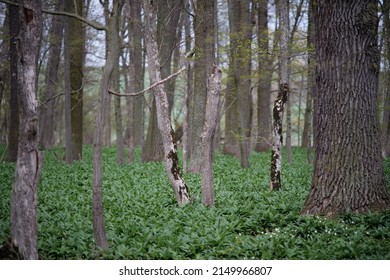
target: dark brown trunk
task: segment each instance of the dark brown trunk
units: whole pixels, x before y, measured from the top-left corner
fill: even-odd
[[[322,0],[317,2],[317,7],[313,10],[316,29],[316,84],[318,96],[315,100],[315,122],[316,126],[315,149],[316,153],[312,187],[301,213],[308,215],[323,215],[333,217],[347,212],[362,213],[384,210],[390,208],[390,197],[385,180],[381,155],[381,150],[377,109],[378,105],[377,87],[380,55],[377,40],[377,28],[378,20],[377,1],[373,0],[343,1],[328,1]]]

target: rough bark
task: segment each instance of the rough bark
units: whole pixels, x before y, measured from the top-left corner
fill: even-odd
[[[205,121],[202,136],[202,169],[201,173],[202,179],[202,203],[207,206],[213,207],[214,203],[213,164],[213,146],[215,134],[218,123],[218,117],[220,97],[221,83],[222,71],[216,66],[213,67],[211,76],[208,81],[208,94],[205,115]]]
[[[176,196],[177,203],[180,205],[186,204],[190,202],[189,192],[181,173],[177,153],[177,148],[174,142],[173,131],[171,125],[169,112],[167,95],[163,84],[159,84],[153,88],[156,104],[158,125],[162,139],[164,151],[164,157],[165,167],[168,177]],[[146,27],[145,33],[146,45],[149,67],[149,73],[152,83],[157,83],[162,80],[160,70],[160,61],[156,38],[156,8],[154,3],[148,0],[144,0],[144,4]]]
[[[201,169],[201,134],[203,129],[205,109],[207,96],[207,81],[211,73],[212,68],[215,63],[214,25],[214,1],[197,1],[194,21],[195,39],[194,77],[194,88],[197,92],[193,94],[193,101],[194,106],[190,108],[194,111],[191,113],[192,118],[191,131],[192,131],[191,140],[190,165],[188,170],[193,173],[200,173]]]
[[[119,0],[114,2],[109,22],[107,34],[107,54],[106,62],[103,69],[103,75],[100,82],[99,95],[99,107],[96,122],[95,135],[93,153],[93,165],[94,169],[93,180],[93,196],[92,200],[93,222],[94,234],[96,246],[106,250],[109,245],[107,240],[104,222],[103,207],[103,173],[102,158],[103,136],[104,129],[103,124],[104,113],[108,102],[108,96],[109,82],[116,64],[117,65],[119,57],[119,20],[124,1]]]
[[[11,5],[8,6],[10,16],[9,20],[10,46],[9,52],[10,64],[10,107],[8,133],[8,156],[7,158],[9,161],[16,162],[17,158],[18,148],[19,126],[19,107],[18,97],[20,89],[19,90],[18,75],[18,55],[17,42],[20,30],[20,20],[18,15],[19,11],[18,7]]]
[[[347,212],[360,213],[365,213],[384,210],[390,208],[390,197],[385,181],[381,151],[378,115],[377,116],[378,100],[377,94],[379,65],[380,56],[378,51],[377,30],[378,18],[377,9],[377,1],[326,1],[317,1],[314,11],[314,15],[316,30],[316,84],[318,96],[315,100],[315,121],[316,127],[315,147],[316,155],[311,189],[304,206],[302,213],[306,215],[322,215],[331,217],[343,214]]]
[[[279,0],[280,18],[280,27],[281,31],[280,42],[280,62],[279,70],[280,74],[279,81],[279,90],[278,95],[274,103],[273,114],[273,142],[271,158],[271,163],[270,186],[271,191],[280,189],[281,187],[282,148],[283,139],[282,132],[282,126],[285,104],[288,100],[289,93],[288,74],[288,42],[289,38],[288,19],[288,5],[287,0]]]
[[[16,42],[17,46],[17,73],[19,89],[19,112],[20,118],[18,156],[16,166],[15,179],[11,196],[11,236],[12,244],[17,247],[24,259],[38,259],[38,224],[37,217],[38,195],[38,185],[41,173],[43,161],[43,156],[38,147],[37,85],[38,69],[38,60],[40,47],[42,27],[41,1],[32,1],[22,0],[19,2],[18,15],[21,26],[19,35]]]
[[[64,19],[59,16],[53,16],[51,30],[50,28],[49,36],[50,48],[48,56],[48,61],[45,76],[45,86],[42,101],[42,105],[39,114],[39,119],[40,133],[39,137],[40,141],[40,146],[45,149],[51,149],[54,144],[55,112],[55,99],[51,98],[55,95],[58,84],[57,75],[59,66],[61,51],[63,34],[64,24]],[[63,10],[64,5],[64,1],[57,1],[55,10]]]

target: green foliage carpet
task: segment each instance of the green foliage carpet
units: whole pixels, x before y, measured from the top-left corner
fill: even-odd
[[[307,164],[305,149],[294,148],[294,162],[290,164],[284,163],[282,176],[283,190],[275,192],[269,192],[269,175],[270,153],[253,153],[250,158],[251,167],[245,170],[240,168],[238,159],[217,153],[215,161],[215,178],[216,208],[210,209],[202,206],[200,195],[200,176],[185,173],[185,178],[194,202],[184,207],[177,206],[162,163],[140,163],[139,151],[135,163],[120,166],[116,162],[116,147],[104,149],[104,194],[105,222],[110,248],[104,252],[94,247],[91,210],[92,182],[92,164],[91,147],[84,147],[84,161],[68,166],[62,160],[63,150],[46,151],[44,166],[39,188],[39,253],[41,259],[390,259],[390,212],[358,216],[351,214],[332,220],[315,217],[301,217],[300,212],[310,187],[312,167]],[[14,173],[14,164],[0,162],[0,244],[9,237],[9,213],[10,197]],[[385,161],[386,178],[390,181],[390,161]]]

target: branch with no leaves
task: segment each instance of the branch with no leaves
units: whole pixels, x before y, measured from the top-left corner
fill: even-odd
[[[178,71],[163,79],[153,84],[147,88],[141,91],[133,93],[119,93],[109,89],[108,92],[113,95],[123,97],[133,96],[137,96],[142,94],[167,81],[173,78],[178,75],[187,68],[185,66]]]
[[[42,12],[48,14],[65,16],[75,18],[98,30],[103,30],[108,31],[108,30],[107,26],[103,26],[93,21],[91,21],[79,15],[72,13],[61,11],[52,11],[44,9],[41,9]],[[0,0],[0,3],[4,3],[9,5],[18,6],[19,6],[19,3],[12,2],[8,0]]]

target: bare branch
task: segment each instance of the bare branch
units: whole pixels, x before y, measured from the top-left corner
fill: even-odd
[[[48,14],[65,16],[75,18],[98,30],[101,30],[108,31],[108,30],[107,26],[104,26],[97,23],[98,22],[91,21],[79,15],[72,13],[61,11],[52,11],[44,9],[40,10],[44,13]],[[4,3],[9,5],[18,6],[20,5],[17,3],[12,2],[8,0],[0,0],[0,3]]]
[[[108,92],[113,95],[123,97],[133,96],[137,96],[142,94],[165,82],[173,78],[178,75],[187,68],[185,66],[178,71],[163,79],[153,84],[147,88],[141,91],[133,93],[119,93],[109,89]]]

